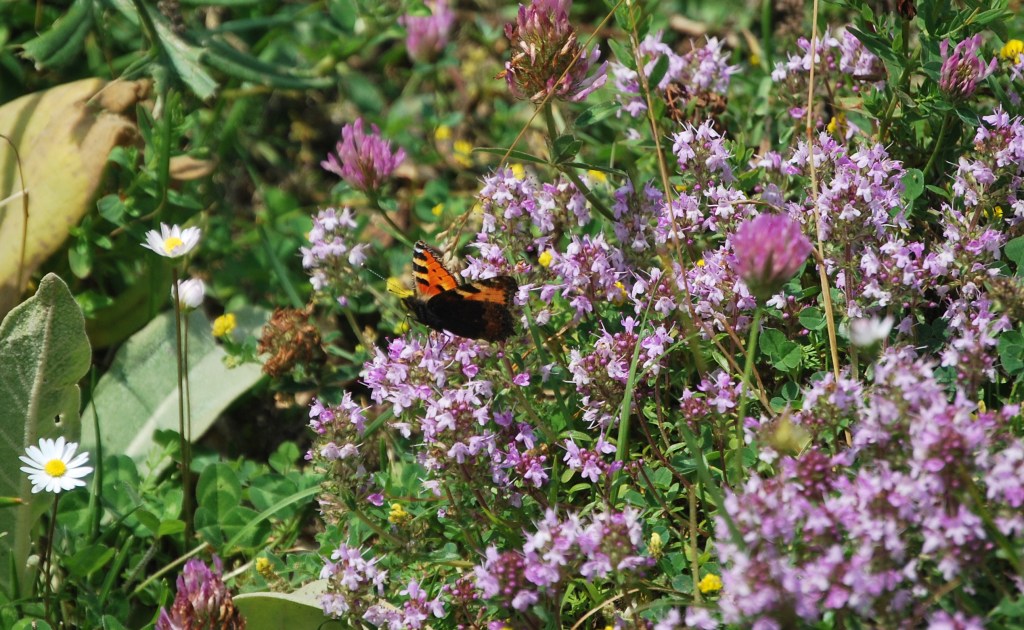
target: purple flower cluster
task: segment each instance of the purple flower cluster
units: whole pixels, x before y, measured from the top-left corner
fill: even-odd
[[[526,541],[521,550],[499,552],[495,546],[487,549],[485,563],[474,568],[477,587],[485,599],[490,599],[506,610],[524,611],[544,598],[556,602],[565,582],[578,576],[591,581],[602,579],[626,579],[652,564],[654,560],[641,554],[642,530],[638,512],[630,507],[621,512],[607,511],[594,514],[586,521],[577,514],[571,514],[560,520],[554,510],[548,510],[533,532],[526,533]]]
[[[854,93],[884,87],[886,72],[881,60],[867,50],[853,34],[845,30],[837,35],[827,28],[816,42],[815,50],[811,52],[811,41],[802,37],[796,42],[801,54],[789,53],[787,60],[777,62],[771,76],[776,85],[775,93],[791,105],[789,112],[793,118],[800,119],[806,116],[806,98],[810,69],[814,64],[818,85],[829,85],[832,92],[849,90]],[[857,128],[848,123],[846,137],[852,137]]]
[[[423,628],[431,616],[440,619],[445,617],[446,613],[444,605],[440,597],[430,599],[417,580],[412,579],[400,594],[407,598],[399,610],[388,604],[376,604],[370,607],[364,616],[365,620],[379,627],[386,627],[392,630],[413,629]]]
[[[603,234],[593,235],[573,236],[564,252],[554,252],[548,269],[555,278],[540,288],[540,299],[549,305],[556,295],[566,300],[575,313],[576,321],[594,312],[595,304],[610,302],[622,303],[628,295],[628,288],[622,283],[628,280],[624,257],[621,251],[606,240]]]
[[[367,134],[364,130],[363,120],[358,117],[354,123],[344,125],[341,131],[341,140],[337,143],[335,153],[328,154],[327,159],[321,162],[322,168],[339,176],[354,188],[369,193],[377,191],[405,158],[405,150],[400,148],[392,153],[391,142],[381,137],[379,128],[375,125],[371,125],[371,133]]]
[[[906,349],[889,351],[875,367],[874,385],[867,389],[823,387],[797,418],[799,422],[816,415],[819,426],[838,411],[858,418],[853,428],[853,448],[833,456],[813,447],[796,457],[782,456],[772,478],[753,475],[740,491],[727,497],[725,509],[740,532],[741,540],[718,539],[725,588],[720,601],[723,622],[782,628],[798,620],[815,624],[828,611],[884,626],[896,624],[928,603],[943,581],[957,576],[966,584],[986,577],[983,566],[998,571],[992,532],[985,527],[980,508],[999,516],[994,522],[1004,536],[1018,535],[1024,523],[1018,512],[1024,496],[1024,477],[1020,477],[1022,442],[1007,433],[1008,420],[1020,410],[1011,406],[998,413],[982,412],[962,393],[950,401],[935,379],[931,366]],[[983,509],[973,501],[972,485],[980,483],[991,502]],[[729,531],[720,518],[718,532]]]
[[[329,580],[328,592],[321,596],[321,605],[326,615],[332,618],[361,618],[383,593],[388,580],[387,571],[377,568],[380,558],[372,557],[368,560],[364,558],[361,549],[342,544],[331,553],[330,560],[325,560],[320,575],[320,580]]]
[[[999,60],[994,56],[987,65],[979,56],[981,52],[981,34],[979,33],[956,44],[951,55],[949,51],[950,41],[945,39],[940,45],[940,53],[944,59],[941,67],[939,85],[941,90],[954,99],[961,100],[969,97],[977,90],[977,85],[996,69]]]
[[[635,397],[642,397],[642,393],[647,391],[645,383],[658,375],[665,364],[665,350],[674,340],[672,333],[661,324],[651,331],[636,332],[639,322],[628,316],[622,320],[624,331],[612,334],[604,329],[586,354],[579,348],[571,348],[568,368],[584,409],[583,419],[591,425],[607,429],[612,424],[622,400],[629,377],[630,368],[638,343],[641,349],[639,353]]]
[[[538,104],[544,102],[549,96],[573,102],[580,102],[606,82],[606,64],[602,64],[591,74],[591,69],[597,62],[601,52],[595,47],[589,55],[584,51],[568,18],[572,0],[534,0],[528,6],[520,5],[516,22],[506,24],[505,31],[512,53],[503,73],[510,91],[516,98],[527,99]]]
[[[308,235],[309,247],[300,247],[303,266],[311,276],[312,287],[317,292],[329,290],[340,298],[349,293],[358,281],[357,269],[365,263],[370,245],[365,243],[353,244],[357,225],[353,212],[348,208],[339,211],[333,207],[319,212],[313,219],[313,226]]]
[[[604,456],[615,452],[615,446],[604,440],[603,436],[598,436],[593,449],[580,448],[572,438],[565,439],[566,454],[564,457],[564,461],[570,470],[579,471],[582,477],[596,484],[603,477],[607,478],[622,468],[622,461],[605,462]]]
[[[410,58],[415,62],[425,62],[431,60],[443,51],[455,22],[456,17],[447,0],[426,0],[425,4],[431,11],[430,16],[424,16],[408,14],[399,18],[399,24],[405,27],[407,32],[406,47]]]
[[[200,558],[193,558],[187,561],[177,580],[177,592],[170,610],[161,609],[156,625],[157,630],[175,630],[185,628],[221,628],[225,630],[243,630],[246,626],[245,620],[235,608],[232,596],[222,579],[223,565],[218,557],[214,555],[212,570]]]
[[[662,32],[649,34],[641,43],[638,50],[642,61],[644,74],[649,78],[654,68],[663,57],[668,59],[667,70],[655,88],[663,95],[673,85],[679,87],[684,98],[689,99],[712,93],[725,96],[733,75],[740,71],[739,66],[728,65],[729,53],[724,48],[724,42],[714,37],[707,38],[703,46],[698,46],[691,42],[691,51],[679,56],[670,46],[662,42]],[[611,66],[618,101],[623,111],[633,118],[641,117],[647,110],[647,104],[643,98],[638,73],[619,62],[613,62]]]
[[[961,199],[966,208],[986,211],[987,215],[996,220],[1001,216],[1013,227],[1024,221],[1024,200],[1019,193],[1024,186],[1024,122],[1019,115],[1012,118],[999,107],[991,115],[982,117],[985,124],[979,126],[974,137],[974,150],[960,157],[952,189]],[[1003,212],[1003,205],[1013,212]]]
[[[547,456],[536,450],[538,443],[529,424],[513,421],[511,412],[493,410],[493,386],[490,380],[476,378],[482,362],[494,352],[490,344],[466,339],[453,342],[441,335],[431,335],[426,341],[398,338],[390,341],[386,352],[376,348],[373,358],[365,364],[362,376],[376,404],[391,403],[396,419],[390,425],[408,439],[415,433],[422,437],[418,458],[432,478],[423,481],[423,488],[437,495],[444,475],[453,475],[453,481],[494,485],[508,492],[510,500],[517,500],[518,491],[515,486],[539,487],[548,481]]]

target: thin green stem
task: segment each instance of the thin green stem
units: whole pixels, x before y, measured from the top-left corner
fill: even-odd
[[[55,491],[51,517],[48,525],[45,561],[44,584],[44,618],[52,625],[57,627],[50,615],[50,602],[52,595],[52,564],[55,530],[60,493]]]
[[[743,448],[744,442],[743,425],[749,396],[750,382],[757,350],[760,325],[763,314],[763,305],[758,303],[754,314],[748,339],[740,400],[735,423],[735,431],[736,449],[734,453],[735,473],[734,488],[738,489],[744,481],[743,460]]]
[[[185,522],[185,545],[187,546],[193,535],[192,500],[192,493],[190,479],[190,445],[186,428],[185,411],[184,372],[183,328],[179,288],[179,275],[176,266],[172,271],[172,284],[175,322],[179,423],[179,439],[181,454],[181,474],[183,486],[183,496],[182,515]]]
[[[689,535],[691,547],[690,561],[691,577],[694,585],[699,584],[699,562],[698,564],[699,551],[697,539],[697,503],[696,496],[700,481],[688,488],[689,518]],[[693,590],[695,602],[700,602],[702,599],[699,588]]]
[[[411,249],[414,245],[409,239],[398,225],[393,221],[388,212],[380,203],[379,198],[375,190],[368,193],[368,195],[371,207],[376,210],[390,228],[393,236]]]
[[[924,170],[926,181],[929,181],[929,177],[932,169],[944,144],[945,140],[952,117],[948,112],[944,116],[939,133],[936,139],[930,156]]]
[[[607,207],[580,178],[572,166],[564,164],[553,164],[584,196],[591,205],[608,221],[615,221],[614,215]],[[549,142],[553,143],[558,136],[557,127],[554,115],[552,104],[548,101],[541,108],[547,127],[549,138]]]

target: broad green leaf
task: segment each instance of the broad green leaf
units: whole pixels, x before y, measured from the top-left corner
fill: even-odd
[[[758,344],[759,349],[769,360],[773,366],[782,371],[788,372],[799,366],[802,358],[802,352],[799,345],[787,339],[783,332],[773,329],[765,329],[761,334]]]
[[[0,510],[0,530],[9,534],[0,538],[0,567],[14,566],[17,573],[18,585],[28,586],[26,564],[34,521],[50,505],[51,497],[47,494],[32,495],[28,476],[21,472],[18,456],[24,454],[26,446],[37,444],[39,439],[62,437],[75,442],[79,433],[80,390],[77,384],[87,373],[91,360],[91,350],[86,336],[83,314],[62,279],[52,273],[42,279],[35,295],[11,311],[0,324],[0,436],[0,496],[20,496],[26,503],[14,510]],[[9,572],[4,570],[0,572],[0,584],[8,587]]]
[[[1024,276],[1024,235],[1011,240],[1005,244],[1004,249],[1007,257],[1015,263],[1017,268],[1015,275],[1020,276]]]
[[[1016,331],[1007,331],[1000,335],[998,345],[998,352],[1003,369],[1011,376],[1024,374],[1024,336],[1020,333]]]
[[[63,560],[62,564],[73,577],[86,578],[102,568],[115,556],[115,549],[99,544],[88,546],[80,550],[70,557]]]
[[[280,628],[318,628],[322,630],[333,630],[350,627],[338,621],[330,619],[324,615],[320,602],[321,596],[327,592],[328,580],[319,580],[308,584],[291,593],[266,592],[241,594],[234,597],[234,602],[246,619],[248,630],[276,630]]]
[[[84,409],[82,439],[83,447],[92,448],[98,443],[95,422],[97,417],[105,454],[127,454],[143,469],[147,467],[146,457],[153,446],[154,432],[158,429],[178,431],[179,425],[175,328],[173,311],[159,315],[120,348],[109,371],[99,380],[91,402]],[[246,363],[230,370],[224,363],[225,352],[212,338],[210,320],[200,312],[193,312],[189,318],[188,354],[192,436],[194,440],[202,436],[227,406],[261,379],[261,366]],[[166,457],[158,466],[168,464]],[[239,320],[244,319],[244,313],[239,313]]]
[[[14,151],[5,140],[0,139],[0,201],[26,190],[32,191],[29,200],[18,196],[0,207],[0,314],[5,313],[18,303],[23,285],[38,266],[61,247],[68,235],[68,228],[75,225],[93,206],[93,200],[107,164],[107,157],[113,147],[131,143],[138,137],[135,122],[119,113],[134,110],[136,103],[145,96],[144,84],[131,82],[108,83],[99,79],[85,79],[21,97],[0,107],[0,128],[15,146],[21,159],[20,170]],[[26,213],[28,217],[27,240],[22,242]],[[21,278],[16,277],[24,254],[24,265]]]

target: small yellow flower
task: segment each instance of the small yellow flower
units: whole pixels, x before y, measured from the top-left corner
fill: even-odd
[[[702,258],[701,258],[697,260],[696,265],[699,267],[705,267],[706,263],[704,259]]]
[[[456,163],[464,167],[470,167],[473,163],[471,157],[473,147],[472,143],[465,140],[456,140],[453,145],[454,155],[454,159]]]
[[[1003,211],[1002,207],[997,205],[990,210],[986,208],[983,212],[984,216],[988,219],[996,221],[1002,220],[1003,216]]]
[[[516,163],[511,166],[511,170],[513,175],[516,179],[521,180],[525,179],[526,173],[525,168],[522,164]]]
[[[410,326],[408,321],[404,320],[395,325],[394,332],[396,335],[400,335],[404,334],[410,330]]]
[[[237,327],[237,321],[235,315],[232,313],[225,313],[214,320],[212,327],[212,333],[214,337],[220,338],[228,335]]]
[[[1013,63],[1017,63],[1024,52],[1024,42],[1017,39],[1011,39],[1003,46],[1000,52],[1000,57]]]
[[[448,141],[451,137],[451,128],[446,125],[442,125],[437,127],[434,133],[435,140],[440,141]]]
[[[651,557],[658,559],[663,554],[664,548],[664,544],[662,538],[657,532],[652,532],[648,545],[648,551]]]
[[[689,187],[685,184],[677,184],[674,189],[678,192],[687,192],[688,188]]]
[[[396,525],[400,526],[406,523],[411,519],[411,515],[407,512],[404,509],[400,503],[391,503],[390,512],[388,517],[388,521]]]
[[[431,209],[431,213],[435,216],[440,217],[443,211],[443,203],[438,203]]]
[[[258,557],[255,562],[256,572],[266,579],[268,579],[274,575],[271,561],[265,557]]]
[[[617,281],[614,286],[618,289],[619,293],[613,296],[612,301],[617,304],[622,304],[628,296],[625,286],[621,281]]]
[[[847,127],[846,121],[844,113],[840,112],[832,117],[827,126],[827,132],[834,136],[845,134]]]
[[[749,62],[751,66],[760,66],[761,62],[760,56],[756,53],[752,52],[749,57]]]
[[[546,268],[550,265],[553,260],[553,255],[550,250],[546,250],[542,252],[538,258],[538,262],[541,266]]]
[[[714,574],[709,573],[704,576],[698,584],[698,588],[701,593],[717,592],[723,588],[723,584],[721,578]]]
[[[603,183],[607,182],[607,174],[601,171],[591,169],[587,171],[587,175],[589,176],[592,181],[597,182]]]

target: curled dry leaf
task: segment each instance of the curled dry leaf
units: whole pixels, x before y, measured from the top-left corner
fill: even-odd
[[[136,142],[138,134],[135,122],[126,116],[146,94],[148,86],[145,82],[107,82],[100,79],[85,79],[28,95],[0,107],[0,131],[10,142],[0,140],[0,200],[22,191],[20,172],[24,173],[24,189],[28,191],[28,236],[23,243],[24,205],[18,198],[0,208],[0,241],[6,245],[0,250],[0,317],[17,304],[25,282],[39,265],[62,246],[71,228],[91,209],[111,148]],[[21,171],[10,143],[14,144],[21,161]],[[21,279],[17,277],[24,251],[24,266]]]

